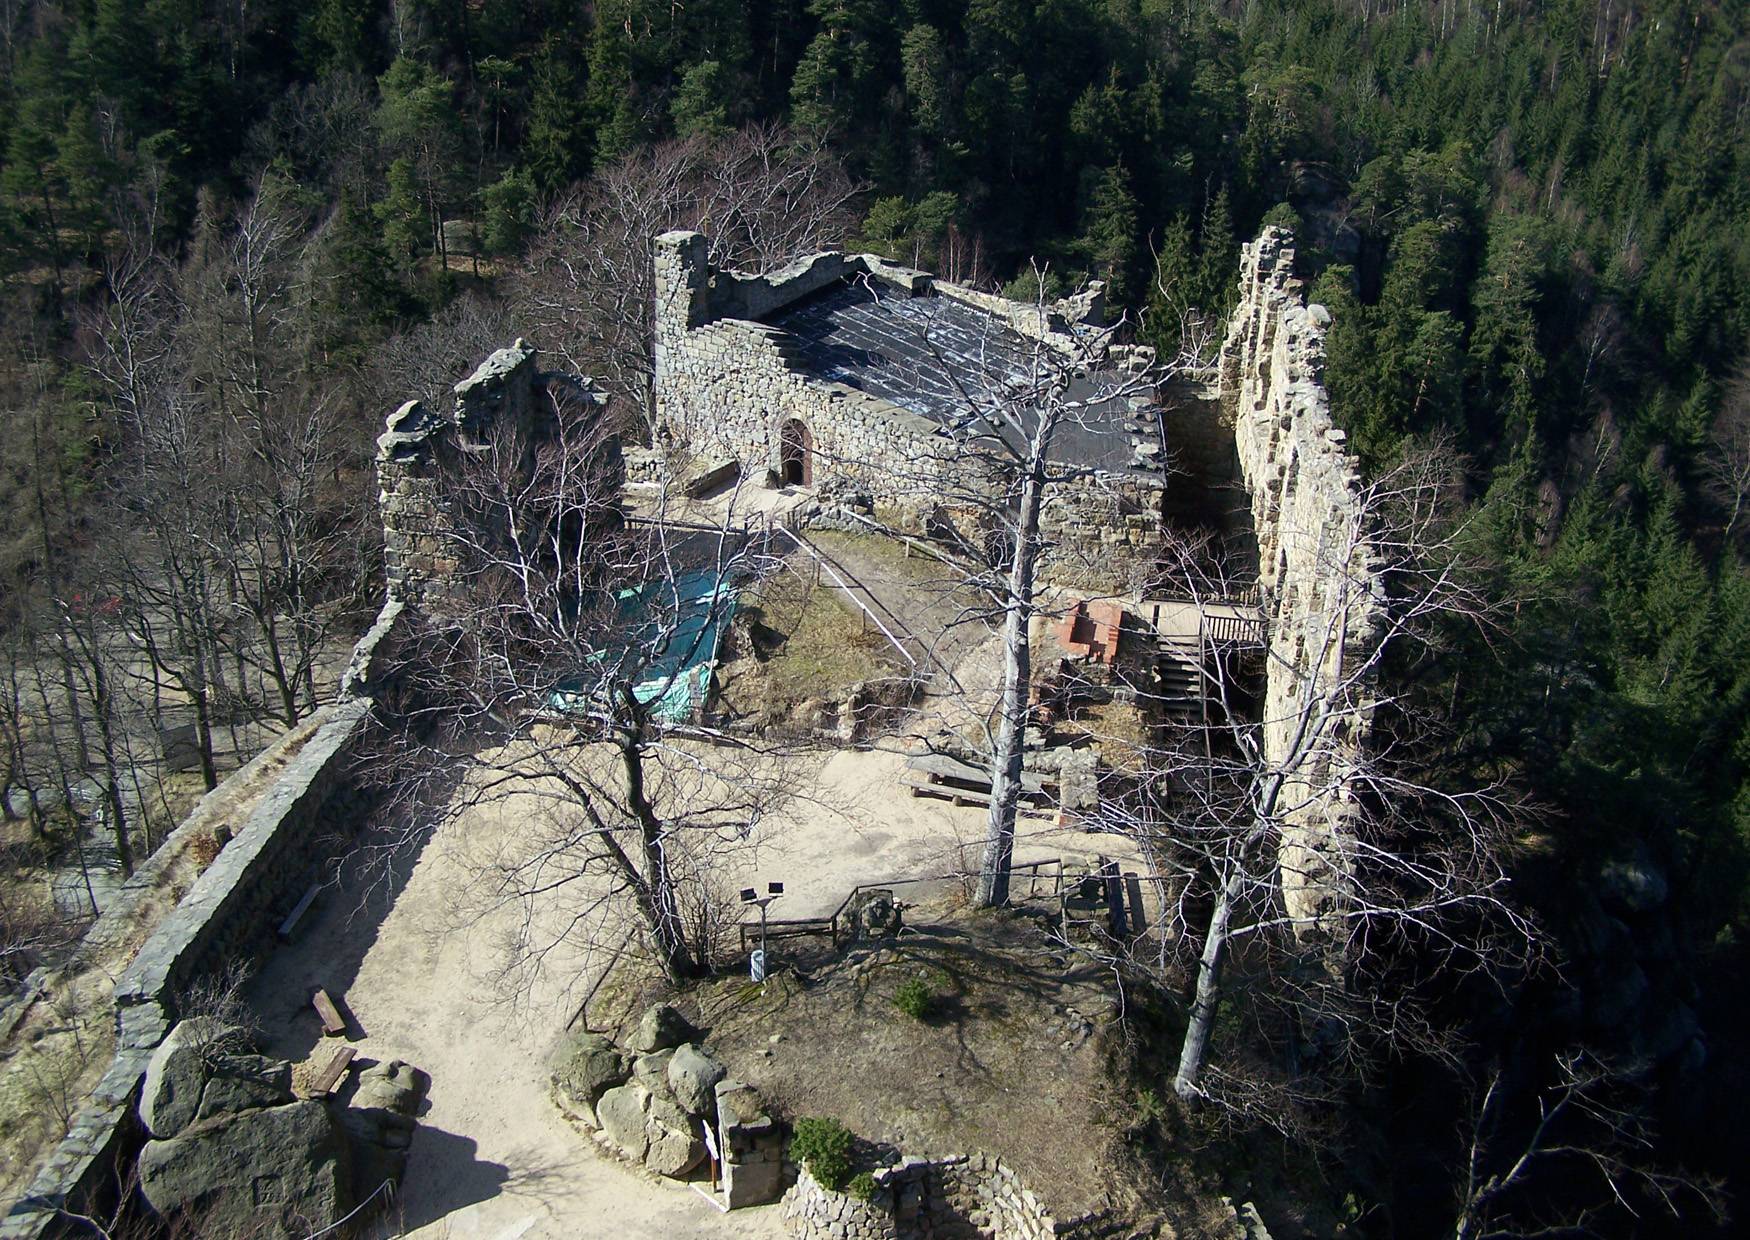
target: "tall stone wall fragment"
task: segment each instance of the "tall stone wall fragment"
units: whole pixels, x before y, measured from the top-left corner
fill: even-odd
[[[469,376],[455,385],[453,408],[444,414],[418,401],[407,402],[390,415],[376,446],[380,512],[384,527],[385,569],[389,601],[437,618],[465,611],[474,592],[482,530],[458,507],[463,497],[455,482],[466,459],[481,452],[497,434],[510,436],[525,449],[518,466],[526,476],[535,466],[537,447],[555,434],[561,417],[597,418],[607,398],[588,381],[539,371],[536,350],[520,339],[511,346],[494,352]],[[617,439],[602,434],[591,439],[590,449],[597,453],[602,495],[616,495],[624,471]],[[595,519],[605,524],[617,520],[617,505],[603,501]]]
[[[1357,462],[1346,450],[1344,433],[1333,424],[1323,378],[1328,311],[1305,303],[1301,283],[1295,276],[1291,233],[1267,227],[1257,241],[1243,248],[1239,302],[1221,354],[1219,391],[1250,500],[1260,559],[1260,585],[1269,623],[1270,659],[1263,714],[1264,760],[1287,777],[1280,803],[1289,807],[1279,859],[1287,911],[1310,928],[1342,907],[1346,882],[1342,843],[1358,810],[1350,774],[1359,763],[1370,725],[1366,686],[1352,685],[1352,669],[1368,666],[1380,635],[1383,588],[1376,566]],[[1300,724],[1312,704],[1340,693],[1344,712],[1316,745],[1305,746]]]

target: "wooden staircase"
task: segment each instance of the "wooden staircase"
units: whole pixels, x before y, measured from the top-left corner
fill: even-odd
[[[1157,664],[1157,692],[1161,711],[1167,718],[1187,722],[1202,722],[1204,712],[1206,687],[1198,648],[1164,640],[1160,643]]]
[[[1230,674],[1261,656],[1268,639],[1267,626],[1255,602],[1231,600],[1200,604],[1190,600],[1161,599],[1143,602],[1138,615],[1154,630],[1157,648],[1157,692],[1162,713],[1167,719],[1196,724],[1208,723],[1211,676]]]

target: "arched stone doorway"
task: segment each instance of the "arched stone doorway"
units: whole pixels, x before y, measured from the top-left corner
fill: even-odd
[[[779,474],[781,486],[809,486],[813,484],[812,436],[805,424],[798,419],[792,418],[784,422],[780,430],[779,457]]]

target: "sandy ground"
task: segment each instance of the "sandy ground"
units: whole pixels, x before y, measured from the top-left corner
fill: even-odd
[[[429,1073],[432,1085],[412,1145],[409,1172],[392,1216],[376,1234],[496,1240],[630,1236],[774,1237],[782,1234],[775,1211],[762,1209],[726,1216],[688,1187],[657,1183],[603,1154],[565,1121],[547,1097],[547,1057],[575,1003],[551,980],[530,994],[509,995],[500,983],[505,932],[519,920],[515,908],[462,925],[474,869],[465,834],[495,824],[462,818],[426,845],[398,892],[377,886],[332,892],[317,923],[295,947],[281,949],[252,983],[251,993],[264,1018],[268,1053],[323,1064],[341,1042],[323,1039],[306,997],[319,984],[349,1008],[350,1043],[364,1061],[402,1059]],[[551,958],[547,972],[558,974],[562,962]]]
[[[493,899],[494,865],[540,834],[539,816],[512,802],[474,809],[447,822],[392,882],[331,893],[306,938],[277,952],[251,985],[272,1055],[324,1064],[338,1042],[322,1040],[307,995],[319,984],[350,1007],[357,1050],[363,1059],[404,1059],[431,1074],[429,1101],[413,1143],[397,1234],[510,1240],[514,1237],[687,1236],[775,1237],[784,1234],[775,1208],[722,1214],[688,1187],[654,1182],[605,1155],[564,1121],[547,1097],[547,1060],[600,962],[586,958],[564,931],[583,904],[581,888],[564,889],[536,905]],[[788,892],[773,916],[828,913],[858,882],[949,873],[961,842],[979,838],[982,812],[906,795],[897,782],[903,758],[894,752],[840,752],[825,760],[805,783],[809,792],[768,821],[731,881],[784,881]],[[1018,858],[1113,850],[1113,843],[1025,820]],[[545,950],[538,972],[506,970],[532,943]]]
[[[690,1188],[652,1180],[613,1159],[567,1125],[547,1096],[548,1059],[599,975],[607,953],[578,946],[591,940],[610,948],[623,937],[622,924],[605,926],[596,881],[532,882],[525,871],[518,885],[543,887],[538,900],[503,896],[506,871],[552,841],[555,821],[533,796],[520,795],[451,815],[391,879],[366,886],[362,876],[327,898],[305,939],[278,952],[251,985],[273,1055],[325,1064],[336,1043],[323,1041],[307,998],[319,984],[350,1008],[360,1059],[404,1059],[431,1074],[428,1109],[415,1136],[395,1234],[425,1237],[775,1237],[785,1234],[774,1207],[723,1215]],[[753,838],[716,857],[714,885],[732,900],[736,888],[782,881],[787,893],[770,910],[774,918],[818,916],[832,912],[856,884],[931,877],[937,891],[976,863],[985,811],[909,795],[901,782],[905,737],[882,749],[799,758],[790,800],[762,820]],[[1073,870],[1100,853],[1128,859],[1123,841],[1057,828],[1044,819],[1022,818],[1016,860],[1063,857]],[[955,671],[977,698],[987,696],[1000,674],[996,640],[974,637],[955,648]],[[914,728],[967,725],[967,703],[938,697],[926,703]],[[913,584],[905,568],[859,563],[897,602]]]

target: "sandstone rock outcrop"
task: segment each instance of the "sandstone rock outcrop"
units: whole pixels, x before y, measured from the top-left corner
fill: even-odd
[[[149,1141],[140,1155],[140,1191],[155,1212],[164,1217],[188,1215],[205,1235],[300,1238],[338,1221],[353,1207],[345,1140],[324,1104],[313,1101],[294,1102],[221,1115],[194,1124],[171,1139]]]
[[[423,1073],[400,1061],[370,1064],[361,1073],[350,1106],[294,1096],[290,1063],[243,1051],[240,1031],[210,1019],[194,1017],[173,1028],[148,1062],[138,1111],[150,1136],[138,1160],[142,1196],[154,1212],[165,1218],[186,1217],[204,1236],[303,1237],[329,1226],[404,1174],[418,1107],[429,1083]]]
[[[400,1060],[372,1064],[362,1071],[350,1105],[340,1113],[340,1122],[348,1137],[352,1155],[352,1181],[360,1201],[379,1190],[385,1182],[399,1183],[405,1173],[418,1110],[430,1083],[425,1073]]]
[[[290,1064],[229,1049],[241,1045],[240,1031],[206,1017],[179,1022],[149,1059],[142,1089],[140,1116],[149,1133],[158,1140],[174,1137],[195,1122],[231,1112],[278,1105],[292,1100]]]
[[[585,1032],[566,1039],[553,1058],[552,1096],[561,1109],[597,1133],[600,1140],[624,1157],[664,1177],[685,1178],[703,1164],[708,1155],[707,1128],[713,1134],[726,1203],[733,1207],[776,1200],[785,1186],[782,1130],[752,1088],[727,1080],[727,1068],[696,1040],[698,1031],[673,1007],[658,1004],[646,1010],[621,1047],[603,1035]]]

